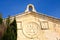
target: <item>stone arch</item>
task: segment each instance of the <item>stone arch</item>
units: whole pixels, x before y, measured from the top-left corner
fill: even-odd
[[[31,11],[36,12],[35,7],[34,9],[34,5],[30,4],[29,4],[26,9],[25,12]]]

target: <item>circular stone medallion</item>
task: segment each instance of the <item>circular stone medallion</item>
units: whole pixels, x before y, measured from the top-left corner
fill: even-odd
[[[37,23],[33,22],[29,22],[28,24],[27,22],[23,28],[23,33],[26,37],[30,38],[34,38],[38,36],[39,26]]]

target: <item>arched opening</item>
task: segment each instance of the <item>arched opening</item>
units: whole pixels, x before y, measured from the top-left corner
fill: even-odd
[[[29,6],[29,11],[32,11],[33,9],[33,7],[31,6]]]
[[[29,12],[36,12],[36,11],[34,7],[34,5],[30,4],[29,4],[26,9],[25,12],[31,11]]]

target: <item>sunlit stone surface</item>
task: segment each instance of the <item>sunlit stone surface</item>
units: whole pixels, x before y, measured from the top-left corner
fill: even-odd
[[[37,10],[35,10],[33,5],[31,4],[30,3],[27,7],[27,8],[24,13],[20,15],[16,15],[17,29],[17,40],[60,40],[60,19],[57,19],[43,14],[37,14],[39,13],[35,11]],[[33,7],[32,8],[30,12],[29,7]],[[12,18],[13,20],[13,17]]]

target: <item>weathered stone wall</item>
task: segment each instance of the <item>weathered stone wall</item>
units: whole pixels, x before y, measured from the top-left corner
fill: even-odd
[[[59,32],[60,28],[59,29],[60,25],[51,21],[49,21],[46,19],[44,19],[40,17],[40,18],[32,16],[33,15],[28,14],[28,15],[21,16],[19,17],[20,16],[16,17],[17,25],[17,40],[55,40],[60,39],[59,36],[60,38],[60,30]]]

